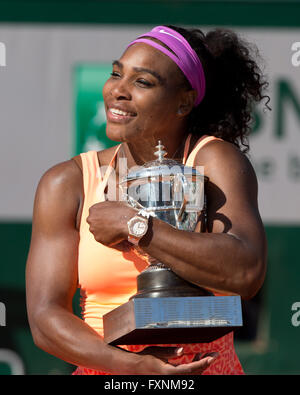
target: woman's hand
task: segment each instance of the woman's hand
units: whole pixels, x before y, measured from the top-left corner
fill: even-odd
[[[178,359],[184,355],[184,347],[174,347],[170,346],[166,347],[158,346],[149,346],[139,352],[135,353],[122,349],[117,346],[113,346],[123,352],[127,352],[132,357],[134,353],[135,363],[128,363],[127,366],[129,368],[128,372],[122,371],[122,374],[143,375],[174,375],[197,374],[202,374],[204,370],[208,368],[216,359],[219,355],[219,352],[201,353],[195,354],[192,362],[184,364],[178,364]]]
[[[173,352],[169,350],[164,355],[163,351],[160,357],[154,352],[157,356],[149,355],[144,355],[137,367],[135,375],[188,375],[201,374],[215,361],[219,354],[218,353],[196,354],[192,362],[178,365],[172,364],[170,360],[175,357],[183,355],[178,349]]]
[[[89,208],[89,215],[86,220],[90,226],[89,228],[91,233],[93,234],[96,241],[109,247],[117,245],[127,239],[128,235],[128,228],[127,223],[138,211],[126,203],[118,201],[106,201],[95,204]]]

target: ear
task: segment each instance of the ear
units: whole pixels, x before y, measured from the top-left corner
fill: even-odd
[[[177,114],[182,117],[186,116],[191,112],[194,107],[194,104],[197,97],[197,92],[194,90],[189,90],[184,92],[183,92],[182,96],[178,109]]]

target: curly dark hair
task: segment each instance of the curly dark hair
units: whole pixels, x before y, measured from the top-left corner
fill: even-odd
[[[198,55],[203,65],[206,81],[206,93],[202,102],[192,110],[189,116],[189,132],[195,135],[209,134],[223,139],[234,144],[245,153],[249,150],[248,136],[251,130],[252,115],[254,104],[266,98],[265,107],[270,110],[268,104],[271,98],[263,93],[268,85],[256,61],[259,56],[257,48],[252,44],[246,42],[230,29],[215,29],[205,34],[198,28],[187,29],[172,25],[165,25],[181,34],[189,43]],[[189,82],[185,79],[187,86],[191,90]]]

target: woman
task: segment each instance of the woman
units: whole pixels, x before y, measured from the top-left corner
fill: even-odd
[[[208,344],[181,345],[160,345],[166,347],[128,346],[127,350],[109,346],[103,342],[102,314],[125,302],[135,293],[136,277],[146,266],[146,262],[135,254],[128,239],[133,241],[127,222],[136,215],[136,210],[122,201],[105,200],[108,193],[117,193],[111,176],[120,174],[120,157],[126,157],[128,168],[153,160],[153,153],[158,140],[162,140],[169,157],[177,159],[193,166],[203,166],[209,179],[206,191],[208,202],[206,224],[201,218],[194,233],[179,230],[155,218],[148,222],[146,233],[141,237],[135,237],[135,241],[143,251],[162,262],[183,278],[218,294],[237,294],[246,299],[254,296],[263,283],[266,267],[266,244],[264,231],[257,205],[257,180],[252,167],[239,145],[248,148],[246,139],[251,119],[251,103],[262,100],[265,83],[247,45],[231,31],[215,30],[205,35],[198,29],[188,30],[173,26],[161,26],[155,28],[130,44],[119,60],[113,62],[113,71],[103,89],[107,118],[107,134],[110,139],[122,144],[99,152],[91,151],[54,166],[43,175],[37,189],[34,207],[32,238],[27,265],[27,300],[29,320],[35,343],[44,350],[79,367],[75,374],[244,374],[234,350],[232,333]],[[72,299],[78,284],[81,288],[83,321],[72,313]],[[207,232],[199,232],[205,224]]]

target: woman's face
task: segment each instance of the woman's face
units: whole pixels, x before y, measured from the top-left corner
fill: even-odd
[[[127,49],[119,60],[114,62],[112,75],[104,85],[103,91],[107,120],[107,136],[114,141],[132,141],[137,138],[147,141],[157,142],[157,138],[162,136],[167,137],[168,131],[172,136],[172,130],[179,121],[178,114],[179,99],[182,89],[183,78],[175,63],[163,53],[144,43],[135,43]]]

